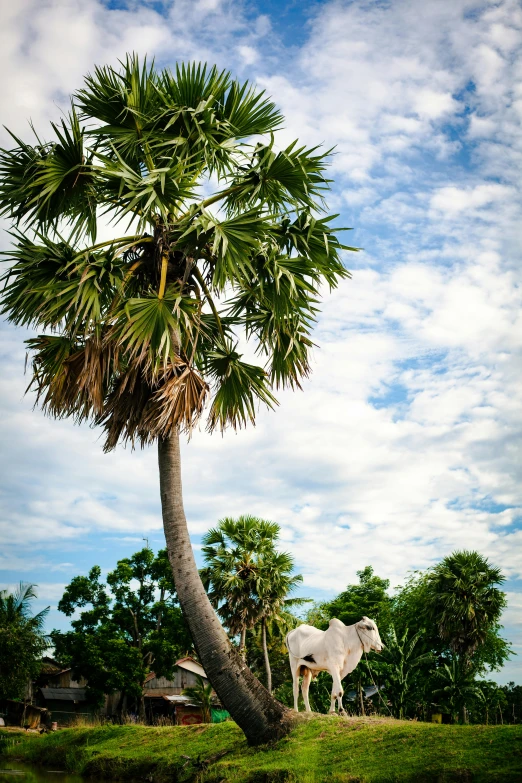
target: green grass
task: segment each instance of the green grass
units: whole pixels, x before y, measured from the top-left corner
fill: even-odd
[[[217,725],[182,727],[109,726],[94,728],[73,728],[42,736],[20,736],[20,744],[7,746],[4,752],[8,757],[91,776],[110,778],[145,779],[159,783],[183,783],[193,781],[201,783],[318,783],[323,780],[332,783],[445,783],[451,781],[470,781],[474,783],[522,781],[522,726],[449,726],[384,719],[342,719],[332,716],[316,716],[299,723],[289,736],[273,746],[249,748],[237,726],[231,722]]]

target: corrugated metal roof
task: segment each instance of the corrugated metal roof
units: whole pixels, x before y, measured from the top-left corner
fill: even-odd
[[[86,701],[86,692],[85,688],[40,688],[43,697],[47,700],[70,701]]]

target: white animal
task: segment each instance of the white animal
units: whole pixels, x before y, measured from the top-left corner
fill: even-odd
[[[286,644],[288,649],[293,681],[294,709],[298,712],[299,678],[303,674],[302,691],[306,711],[311,712],[309,701],[309,682],[321,671],[328,671],[333,678],[331,697],[330,713],[335,713],[335,702],[337,698],[339,714],[345,714],[342,704],[343,690],[341,684],[342,679],[356,668],[364,652],[368,653],[370,650],[381,651],[382,644],[375,621],[363,616],[361,621],[349,627],[336,618],[331,619],[327,630],[323,631],[308,625],[301,625],[289,632],[286,638]]]

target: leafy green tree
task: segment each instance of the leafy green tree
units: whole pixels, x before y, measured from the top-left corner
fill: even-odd
[[[416,647],[423,634],[422,629],[412,635],[407,628],[399,637],[392,624],[386,637],[386,645],[381,654],[383,661],[387,666],[385,690],[393,705],[397,717],[404,719],[407,705],[415,689],[415,675],[421,668],[434,663],[434,656],[430,653],[419,653]]]
[[[444,559],[429,571],[426,583],[426,611],[437,627],[441,639],[447,642],[451,651],[469,662],[477,650],[486,643],[489,630],[497,625],[502,612],[507,605],[506,596],[497,586],[506,580],[500,569],[490,564],[488,560],[477,552],[469,551],[456,551]]]
[[[34,615],[31,610],[31,603],[37,596],[34,585],[21,583],[15,593],[7,590],[0,591],[0,699],[14,699],[22,697],[31,681],[39,674],[41,666],[40,657],[48,645],[48,639],[44,632],[44,622],[49,610],[49,607]]]
[[[211,723],[212,719],[212,695],[213,693],[211,684],[206,685],[203,679],[200,675],[196,675],[197,684],[184,689],[183,694],[189,697],[193,702],[201,707],[203,723]]]
[[[256,680],[233,649],[210,606],[194,560],[182,502],[179,433],[191,431],[209,400],[208,429],[240,428],[254,421],[258,404],[275,407],[277,388],[297,388],[310,371],[311,334],[322,289],[349,276],[339,255],[343,249],[325,209],[327,153],[293,143],[278,151],[273,134],[284,121],[272,102],[248,85],[233,80],[228,72],[195,64],[160,71],[130,55],[120,69],[97,67],[74,96],[70,114],[52,128],[52,141],[36,136],[32,143],[13,137],[14,147],[0,154],[0,212],[14,223],[13,246],[6,256],[11,265],[5,279],[3,312],[15,323],[42,331],[27,342],[33,354],[33,385],[44,410],[54,416],[93,421],[105,427],[107,450],[121,441],[158,442],[161,498],[165,533],[178,594],[200,658],[221,701],[254,744],[273,739],[289,730],[288,714]],[[114,225],[127,221],[128,233],[97,243],[99,218]],[[245,362],[240,350],[242,336],[258,351],[258,363]],[[217,182],[217,191],[204,199],[201,194],[210,182]]]
[[[143,686],[146,677],[153,667],[157,675],[172,676],[176,659],[191,649],[192,642],[178,603],[166,550],[160,551],[156,557],[150,548],[145,548],[130,557],[118,561],[116,568],[108,574],[106,584],[100,581],[101,569],[95,565],[86,576],[73,577],[57,607],[69,618],[79,613],[71,622],[72,630],[67,632],[53,631],[52,637],[57,657],[72,666],[77,674],[87,679],[90,696],[96,703],[102,703],[104,693],[122,692],[121,709],[126,700],[137,705],[141,719],[145,717]]]
[[[476,695],[478,705],[483,713],[483,720],[487,726],[492,718],[496,724],[499,718],[501,723],[504,723],[503,714],[503,710],[506,710],[508,706],[508,699],[505,690],[496,683],[491,681],[478,682]]]
[[[390,582],[375,575],[372,566],[367,566],[356,574],[359,578],[359,584],[348,585],[346,589],[331,601],[322,604],[310,613],[308,622],[324,629],[328,626],[329,619],[336,617],[347,625],[351,625],[359,621],[363,615],[370,617],[377,623],[380,633],[385,633],[389,626],[391,618],[391,600],[387,593]]]

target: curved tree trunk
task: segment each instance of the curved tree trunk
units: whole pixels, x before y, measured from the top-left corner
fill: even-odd
[[[187,527],[182,498],[182,493],[179,436],[175,434],[168,438],[159,440],[158,447],[162,512],[168,555],[180,604],[189,626],[197,653],[208,677],[223,705],[243,731],[249,744],[259,744],[276,740],[288,733],[291,727],[291,715],[289,710],[273,698],[247,667],[245,662],[231,644],[212,607],[202,584],[194,558]]]
[[[262,623],[262,643],[264,659],[267,681],[267,689],[271,694],[272,690],[272,678],[271,669],[268,652],[267,641],[267,635],[266,620],[267,619],[263,618]]]

